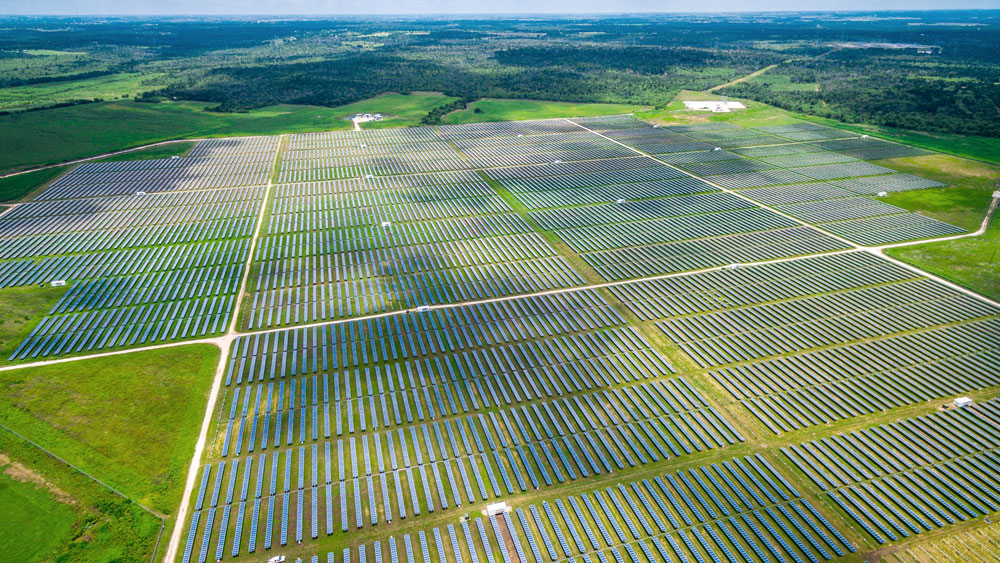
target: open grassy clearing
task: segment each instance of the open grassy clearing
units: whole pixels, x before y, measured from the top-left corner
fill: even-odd
[[[457,100],[457,98],[446,96],[440,93],[421,93],[415,92],[407,95],[392,93],[386,94],[351,104],[335,108],[340,115],[345,118],[357,113],[383,113],[383,121],[372,121],[359,124],[364,129],[416,126],[427,113],[433,109]]]
[[[3,401],[0,405],[0,419],[2,423],[147,506],[168,515],[179,503],[185,468],[195,441],[219,353],[214,346],[194,345],[7,371],[0,374]]]
[[[1000,299],[1000,222],[994,217],[986,233],[980,237],[976,237],[897,248],[888,250],[889,255],[902,260],[994,299]]]
[[[5,431],[0,430],[0,508],[5,516],[0,521],[0,547],[4,554],[17,554],[19,561],[70,561],[77,562],[150,561],[161,526],[160,519],[33,446]]]
[[[322,131],[347,128],[351,126],[336,109],[310,106],[276,106],[244,113],[214,113],[205,110],[212,104],[193,102],[165,102],[154,104],[123,101],[92,104],[0,116],[0,136],[10,140],[11,148],[0,156],[0,170],[12,170],[82,158],[164,140],[213,136],[231,136],[269,134],[292,131]]]
[[[506,121],[568,117],[579,117],[599,115],[627,113],[649,109],[643,106],[620,104],[588,103],[579,103],[527,100],[499,99],[482,99],[469,104],[466,109],[448,113],[442,119],[443,124],[457,124],[496,121]]]
[[[114,99],[133,96],[145,91],[153,89],[162,84],[161,79],[167,76],[161,73],[120,73],[70,81],[45,83],[5,88],[0,88],[0,110],[10,111],[56,104],[78,100],[105,99]]]
[[[0,553],[18,554],[27,561],[40,561],[48,559],[54,551],[65,546],[71,539],[76,515],[66,500],[61,500],[42,483],[36,482],[19,467],[10,464],[9,459],[5,454],[0,454],[0,496],[0,510],[5,515],[0,521]]]
[[[753,127],[799,123],[802,121],[786,111],[758,102],[742,99],[737,100],[747,105],[745,110],[736,110],[726,113],[716,113],[705,111],[685,109],[683,101],[720,100],[724,96],[716,94],[683,90],[665,107],[652,110],[636,112],[637,117],[662,125],[679,125],[696,123],[725,122],[746,127]],[[734,101],[738,99],[729,98]]]
[[[43,187],[71,168],[70,166],[61,166],[36,171],[0,179],[0,202],[15,202],[22,199]],[[172,156],[182,156],[194,146],[194,142],[179,142],[144,149],[100,159],[99,161],[126,161],[165,158]]]
[[[5,178],[0,178],[0,201],[5,202],[15,202],[44,186],[70,168],[65,166],[45,169]]]
[[[771,72],[767,72],[748,79],[747,82],[759,84],[769,84],[772,90],[777,91],[818,91],[819,83],[811,82],[804,83],[796,82],[792,82],[791,78],[787,75],[778,74]]]
[[[67,287],[46,287],[29,286],[0,289],[0,357],[0,365],[6,363],[6,359],[60,298],[67,291]]]
[[[1000,175],[1000,167],[949,155],[935,154],[930,155],[875,161],[879,164],[893,169],[942,182],[953,187],[892,193],[883,201],[974,231],[979,227],[990,204],[992,192]]]

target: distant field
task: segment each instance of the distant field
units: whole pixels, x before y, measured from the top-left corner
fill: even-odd
[[[167,102],[152,104],[124,101],[112,103],[88,104],[70,107],[0,116],[0,136],[10,141],[8,149],[0,153],[0,170],[13,170],[66,161],[165,140],[190,137],[271,134],[282,132],[317,131],[347,128],[350,124],[340,118],[342,113],[334,109],[305,106],[278,106],[245,113],[215,113],[204,111],[210,104],[191,102]]]
[[[363,129],[394,127],[402,127],[419,125],[422,118],[433,109],[457,100],[457,98],[445,96],[439,93],[413,93],[408,95],[396,94],[388,94],[372,98],[336,108],[343,118],[358,113],[382,113],[385,118],[381,121],[373,121],[360,124]],[[351,126],[349,120],[346,125]]]
[[[165,75],[161,73],[122,73],[77,80],[6,88],[0,89],[0,110],[16,110],[56,104],[81,99],[90,100],[95,98],[112,99],[128,96],[133,96],[154,88],[159,80]]]
[[[168,514],[176,509],[183,486],[184,470],[193,449],[219,352],[214,346],[194,345],[0,372],[0,422],[57,454],[147,506]]]
[[[484,99],[470,103],[466,109],[449,113],[442,118],[442,123],[447,124],[553,118],[562,117],[579,117],[599,115],[627,113],[649,109],[643,106],[616,104],[588,103],[577,103],[525,100]]]
[[[691,123],[726,122],[749,127],[798,123],[802,121],[786,111],[749,100],[739,100],[747,106],[747,110],[739,110],[727,113],[715,113],[703,111],[686,110],[683,101],[720,100],[723,96],[712,94],[683,90],[665,107],[636,113],[637,117],[663,124],[673,125]]]
[[[884,138],[914,145],[920,147],[985,161],[1000,164],[1000,141],[996,138],[938,133],[927,133],[866,125],[847,124],[828,119],[802,115],[803,119],[862,133],[866,133]]]
[[[0,178],[0,202],[14,202],[23,198],[54,179],[69,168],[65,166],[45,169],[6,178]],[[194,142],[184,142],[157,146],[105,158],[99,161],[126,161],[161,158],[183,155],[194,146]]]
[[[770,84],[772,90],[777,91],[818,91],[818,84],[813,82],[811,83],[800,83],[792,82],[789,76],[769,72],[752,78],[748,80],[749,83]]]

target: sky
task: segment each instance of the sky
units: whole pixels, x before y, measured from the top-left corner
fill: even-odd
[[[129,15],[169,15],[192,14],[235,15],[262,14],[276,15],[307,14],[316,15],[367,14],[510,14],[545,13],[577,14],[592,13],[785,11],[796,10],[825,11],[856,10],[990,9],[997,9],[997,0],[839,0],[676,0],[279,0],[0,0],[0,14]]]

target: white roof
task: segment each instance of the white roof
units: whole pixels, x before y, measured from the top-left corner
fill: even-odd
[[[745,105],[740,102],[734,101],[708,100],[703,101],[685,101],[684,104],[687,109],[699,110],[722,111],[728,111],[732,109],[745,109]]]
[[[486,506],[487,515],[493,515],[503,513],[508,510],[508,506],[506,502],[499,502],[497,503],[490,504]]]

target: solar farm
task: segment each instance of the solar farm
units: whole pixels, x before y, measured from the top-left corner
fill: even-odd
[[[883,201],[879,194],[947,187],[940,182],[897,171],[888,159],[926,155],[924,150],[813,123],[748,127],[721,122],[663,126],[616,114],[612,116],[201,140],[181,158],[80,163],[31,200],[0,213],[0,287],[69,286],[5,361],[20,364],[199,342],[216,344],[224,350],[182,502],[161,549],[169,562],[262,561],[281,555],[319,563],[689,563],[958,560],[947,555],[999,550],[990,522],[1000,504],[1000,304],[884,255],[884,247],[967,234],[966,230]],[[941,531],[956,530],[956,542],[941,543]],[[967,406],[949,406],[959,396],[973,398]]]

